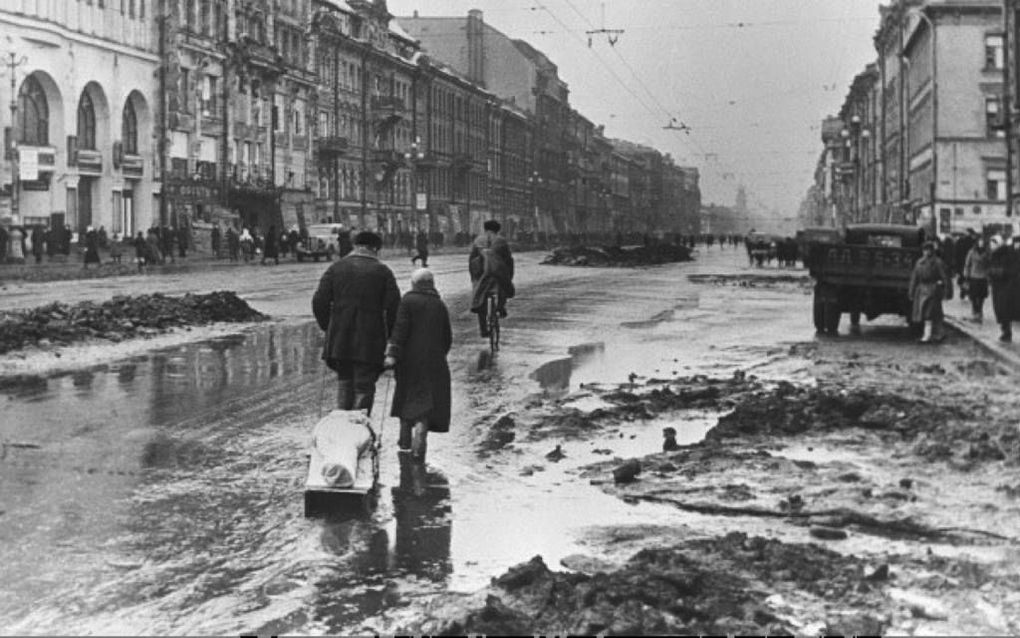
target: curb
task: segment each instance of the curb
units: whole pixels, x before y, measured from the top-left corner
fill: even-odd
[[[1002,363],[1009,367],[1013,372],[1020,373],[1020,351],[1015,351],[1011,348],[996,341],[990,341],[987,336],[980,334],[969,324],[954,317],[946,316],[945,321],[946,325],[969,338],[984,350]]]

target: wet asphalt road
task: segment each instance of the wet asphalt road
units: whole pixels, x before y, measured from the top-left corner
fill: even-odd
[[[584,548],[586,531],[600,524],[676,524],[680,513],[653,505],[627,506],[575,478],[576,467],[601,459],[592,450],[609,446],[620,457],[657,451],[661,424],[638,425],[628,436],[564,442],[567,459],[554,465],[543,458],[551,443],[516,441],[511,452],[479,455],[478,442],[494,419],[520,408],[530,395],[575,393],[585,382],[620,383],[632,372],[649,376],[700,374],[727,376],[738,369],[781,378],[808,380],[807,362],[788,354],[792,344],[813,339],[809,297],[795,286],[746,288],[688,281],[688,274],[749,271],[742,251],[714,249],[695,262],[644,270],[590,270],[538,266],[541,254],[518,255],[518,291],[504,326],[504,350],[491,362],[468,307],[467,278],[462,254],[433,259],[438,285],[452,311],[456,346],[450,357],[454,383],[454,423],[451,434],[431,437],[428,471],[402,469],[395,453],[396,421],[381,418],[389,378],[380,379],[374,419],[384,433],[380,505],[373,515],[322,520],[303,517],[302,488],[311,428],[333,399],[333,386],[320,361],[321,334],[310,317],[309,300],[323,265],[308,264],[221,270],[216,273],[67,283],[12,290],[3,303],[48,295],[102,299],[118,293],[231,289],[277,320],[232,337],[178,347],[61,376],[2,388],[4,441],[10,442],[0,462],[0,556],[5,577],[0,584],[0,631],[17,634],[90,633],[110,634],[345,633],[373,627],[376,617],[409,614],[436,592],[474,590],[512,565],[540,553],[550,565]],[[692,420],[680,434],[683,443],[697,440],[712,422]],[[392,263],[403,290],[411,266]],[[543,469],[525,477],[520,470],[534,464]]]

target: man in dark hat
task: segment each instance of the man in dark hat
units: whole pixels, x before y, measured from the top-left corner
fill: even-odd
[[[478,314],[480,330],[483,337],[488,337],[486,298],[493,289],[497,294],[497,308],[501,317],[507,317],[505,306],[506,300],[515,296],[515,291],[512,281],[514,273],[514,262],[508,242],[500,233],[501,226],[497,220],[488,220],[483,225],[483,234],[479,235],[474,242],[469,257],[469,269],[473,290],[471,311]]]
[[[356,234],[352,252],[332,264],[322,276],[312,300],[313,313],[319,326],[326,334],[323,358],[328,366],[338,374],[337,406],[342,410],[371,410],[374,398],[376,380],[382,370],[387,340],[393,328],[400,300],[400,293],[391,269],[380,262],[378,255],[382,245],[382,238],[374,232],[364,231]]]

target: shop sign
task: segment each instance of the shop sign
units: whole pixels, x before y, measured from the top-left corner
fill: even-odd
[[[188,180],[190,181],[168,181],[163,188],[163,195],[170,201],[177,201],[183,203],[208,203],[220,201],[222,191],[220,185],[213,182]]]
[[[32,148],[19,148],[19,179],[23,181],[34,181],[38,180],[39,174],[39,156],[38,149]]]

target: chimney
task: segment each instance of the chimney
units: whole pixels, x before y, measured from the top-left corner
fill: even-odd
[[[485,52],[483,11],[477,9],[473,9],[468,12],[467,25],[468,70],[467,76],[470,81],[485,88]]]

